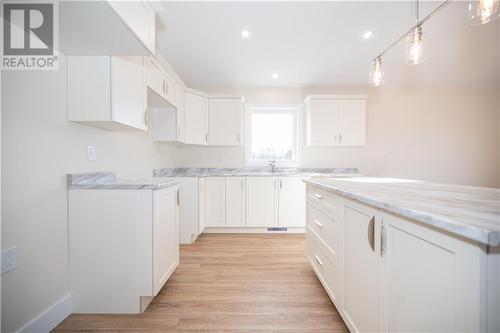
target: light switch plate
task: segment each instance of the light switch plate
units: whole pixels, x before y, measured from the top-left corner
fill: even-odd
[[[96,159],[96,147],[94,146],[88,146],[87,149],[87,157],[89,161],[95,161]]]
[[[16,247],[12,247],[1,252],[1,274],[3,274],[13,270],[17,268],[17,264],[18,248]]]

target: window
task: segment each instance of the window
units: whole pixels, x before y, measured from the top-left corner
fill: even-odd
[[[263,165],[270,160],[276,160],[281,166],[285,165],[290,166],[298,164],[298,140],[297,136],[298,130],[298,106],[247,106],[246,127],[247,138],[246,143],[246,161],[248,165]]]

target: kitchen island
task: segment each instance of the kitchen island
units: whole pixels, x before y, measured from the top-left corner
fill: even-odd
[[[500,300],[500,189],[440,184],[405,179],[370,177],[350,178],[321,178],[307,179],[307,204],[306,251],[311,265],[351,331],[390,332],[413,331],[437,331],[500,332],[499,308]]]

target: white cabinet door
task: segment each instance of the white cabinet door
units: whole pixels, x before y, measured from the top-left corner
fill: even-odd
[[[379,227],[376,218],[376,210],[366,206],[350,202],[344,206],[344,301],[343,313],[346,323],[352,332],[378,332],[379,285],[378,271],[379,263],[379,248],[377,238]]]
[[[241,145],[242,119],[242,104],[240,99],[209,99],[209,128],[208,130],[209,136],[208,145],[231,146],[236,146]]]
[[[163,286],[178,265],[179,257],[178,219],[177,190],[166,189],[164,190],[153,191],[154,200],[153,231],[153,295],[156,295]]]
[[[338,144],[342,146],[360,146],[365,145],[366,128],[365,124],[366,112],[366,100],[345,100],[339,101],[338,116]]]
[[[204,97],[189,93],[185,93],[185,143],[205,145],[208,143],[208,99]]]
[[[305,227],[306,222],[305,211],[306,194],[305,193],[305,184],[301,177],[280,177],[279,182],[279,227]]]
[[[155,54],[155,13],[147,1],[107,1],[110,5],[121,18],[125,22],[152,54]]]
[[[144,58],[135,56],[133,57],[111,57],[111,76],[112,120],[131,127],[146,130],[147,128],[146,109],[145,104],[144,76]]]
[[[177,141],[180,142],[184,142],[185,140],[185,103],[184,92],[182,88],[181,87],[177,87],[177,115],[176,119],[177,127],[176,133]]]
[[[389,214],[383,214],[383,249],[381,263],[381,288],[380,331],[387,332],[452,332],[456,331],[471,332],[479,332],[485,330],[480,315],[482,292],[480,286],[481,262],[487,252],[476,244],[458,239],[411,222],[406,221]]]
[[[246,182],[247,187],[246,196],[246,227],[278,227],[278,177],[247,177]]]
[[[206,177],[206,186],[205,190],[206,194],[206,227],[226,227],[225,210],[225,177]]]
[[[147,57],[147,85],[157,93],[162,97],[164,93],[164,75],[163,70],[159,63],[152,57]]]
[[[336,144],[338,136],[337,132],[338,130],[338,109],[339,103],[335,100],[313,100],[306,103],[306,131],[307,135],[306,142],[307,146],[333,146]]]
[[[206,178],[199,178],[199,201],[198,199],[199,207],[199,233],[202,234],[206,227]]]
[[[245,227],[245,220],[246,194],[246,181],[245,177],[226,177],[226,227]]]

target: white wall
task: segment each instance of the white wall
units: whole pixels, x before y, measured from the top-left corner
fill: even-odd
[[[2,215],[2,249],[19,246],[18,268],[2,276],[2,332],[11,332],[18,329],[68,293],[67,200],[65,174],[73,172],[100,171],[117,171],[120,177],[152,177],[152,168],[173,165],[174,148],[164,144],[154,144],[147,132],[112,132],[67,122],[66,107],[65,58],[61,55],[60,69],[56,71],[6,71],[2,73]],[[87,145],[96,145],[97,161],[87,161],[86,154]]]

